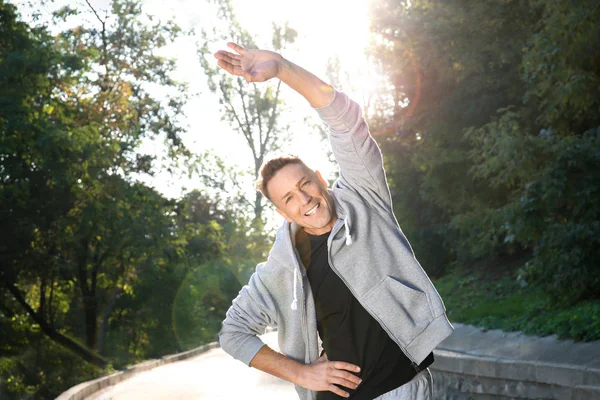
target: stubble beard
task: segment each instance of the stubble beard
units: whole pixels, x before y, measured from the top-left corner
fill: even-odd
[[[337,216],[334,205],[333,200],[329,194],[326,189],[321,192],[321,196],[320,207],[326,206],[329,217],[326,222],[322,225],[312,226],[305,226],[304,229],[314,230],[315,229],[322,229],[331,224],[331,229],[333,226],[332,221],[335,221],[337,218]]]

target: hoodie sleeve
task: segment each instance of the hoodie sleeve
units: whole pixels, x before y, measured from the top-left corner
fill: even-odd
[[[222,349],[227,353],[249,366],[256,353],[266,344],[257,336],[264,334],[267,326],[276,326],[276,310],[271,296],[259,275],[260,264],[256,271],[251,277],[248,284],[243,287],[228,310],[219,335],[219,342]]]
[[[336,91],[332,102],[325,106],[315,109],[320,117],[330,127],[330,140],[334,156],[340,167],[340,178],[341,184],[346,184],[370,200],[381,202],[387,207],[391,208],[391,197],[384,172],[382,154],[377,144],[371,135],[362,113],[361,107],[344,93]]]

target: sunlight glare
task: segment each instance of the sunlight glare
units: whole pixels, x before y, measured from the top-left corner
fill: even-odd
[[[274,0],[231,0],[236,17],[242,27],[250,33],[259,47],[270,49],[273,23],[280,24],[287,22],[298,34],[296,42],[282,51],[282,55],[328,82],[327,65],[330,60],[339,60],[341,81],[338,89],[342,90],[363,105],[371,90],[371,79],[365,53],[369,40],[368,0],[307,0],[300,2],[285,2]],[[243,165],[251,161],[246,144],[228,125],[219,122],[218,97],[209,93],[205,86],[205,78],[195,57],[194,40],[181,38],[165,55],[178,58],[178,79],[190,82],[190,86],[203,95],[191,99],[186,109],[186,118],[190,128],[186,143],[198,154],[204,149],[211,149],[230,160],[237,160]],[[290,126],[293,142],[283,148],[282,152],[296,154],[305,160],[310,166],[320,170],[327,179],[334,179],[338,168],[327,160],[328,143],[320,141],[317,134],[311,132],[314,128],[304,122],[307,116],[315,122],[319,119],[303,98],[290,90],[283,89],[282,94],[287,106],[283,117]],[[170,14],[184,29],[193,28],[197,31],[203,28],[209,29],[213,26],[222,26],[222,21],[215,21],[215,7],[195,0],[179,0],[172,2],[166,8],[164,0],[144,0],[145,8],[149,13],[166,18]],[[181,185],[182,181],[163,178],[158,186],[163,188],[169,182],[175,186]],[[250,196],[254,186],[250,183],[248,187]],[[194,187],[194,183],[188,181],[186,187]],[[226,47],[224,42],[220,48]]]
[[[257,32],[260,37],[264,38],[263,42],[268,43],[266,38],[270,37],[272,22],[281,23],[287,20],[291,27],[298,31],[298,39],[289,53],[283,55],[326,80],[325,71],[329,60],[340,59],[340,73],[348,77],[349,82],[342,89],[360,100],[365,90],[369,89],[370,83],[365,53],[370,38],[369,23],[368,0],[345,1],[341,0],[308,0],[301,2],[285,2],[269,0],[258,0],[251,2],[237,0],[235,9],[243,26],[247,26],[251,32]]]

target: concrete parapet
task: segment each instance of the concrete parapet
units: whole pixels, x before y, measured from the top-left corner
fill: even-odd
[[[145,361],[134,366],[97,379],[85,382],[71,388],[60,395],[56,400],[83,400],[88,397],[99,391],[128,379],[136,374],[147,371],[162,365],[194,357],[211,349],[219,347],[218,342],[213,342],[185,352],[172,355],[164,356],[161,359]]]
[[[455,324],[455,333],[435,350],[435,363],[430,367],[434,381],[435,398],[447,400],[464,399],[544,399],[577,400],[600,399],[600,368],[596,368],[597,357],[600,353],[600,342],[580,343],[559,340],[554,337],[530,337],[518,332],[484,331],[469,325]]]

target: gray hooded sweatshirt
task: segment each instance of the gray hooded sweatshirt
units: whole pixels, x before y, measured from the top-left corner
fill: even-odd
[[[330,266],[340,277],[363,307],[376,319],[409,358],[418,365],[443,340],[454,331],[446,316],[443,301],[417,260],[393,213],[391,197],[384,172],[381,151],[370,134],[359,105],[337,90],[331,103],[315,110],[329,127],[332,150],[340,168],[340,176],[329,192],[333,199],[338,218],[328,239],[328,254]],[[301,363],[310,364],[319,357],[316,312],[307,274],[294,244],[298,225],[286,222],[278,229],[275,242],[266,262],[259,264],[247,285],[243,287],[227,312],[218,339],[223,350],[248,365],[264,343],[257,336],[265,333],[267,326],[276,327],[278,332],[278,343],[282,354]],[[300,399],[315,399],[317,393],[295,385]]]

